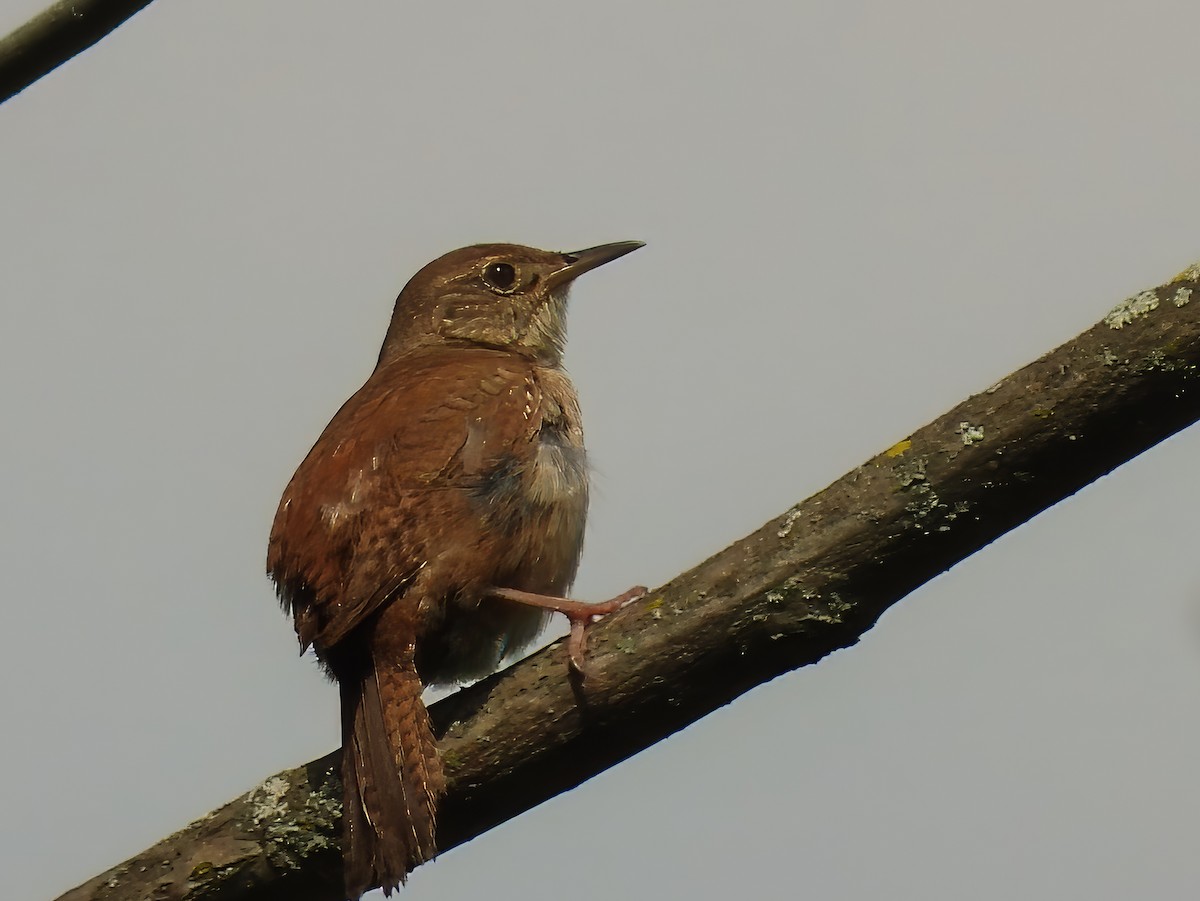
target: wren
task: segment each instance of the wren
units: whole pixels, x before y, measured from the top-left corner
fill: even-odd
[[[363,386],[340,408],[293,475],[281,499],[270,536],[267,567],[304,650],[310,647],[340,686],[344,798],[342,847],[346,896],[354,900],[375,885],[391,893],[414,867],[436,855],[436,813],[446,780],[422,696],[423,687],[482,678],[537,636],[551,611],[563,612],[571,622],[567,660],[582,673],[586,625],[645,593],[639,586],[598,605],[566,599],[580,560],[588,499],[588,474],[577,395],[562,366],[569,289],[575,277],[642,247],[640,242],[619,242],[565,254],[506,244],[475,245],[450,252],[419,270],[398,296],[376,367]]]

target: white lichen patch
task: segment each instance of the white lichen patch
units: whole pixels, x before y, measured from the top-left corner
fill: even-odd
[[[1156,290],[1150,289],[1125,299],[1110,311],[1103,320],[1110,328],[1119,329],[1131,323],[1138,317],[1147,315],[1158,307],[1159,299]]]
[[[248,799],[251,805],[252,817],[255,824],[259,825],[265,821],[278,819],[287,812],[288,808],[285,798],[289,788],[288,782],[281,777],[277,776],[265,781],[252,791]]]
[[[1173,299],[1173,302],[1176,307],[1182,307],[1188,303],[1193,292],[1191,288],[1186,286],[1181,286],[1176,289]]]
[[[785,514],[783,525],[777,532],[777,537],[781,539],[788,537],[796,521],[800,518],[801,514],[800,505],[795,505]]]
[[[286,799],[293,786],[285,776],[275,776],[263,782],[246,797],[255,827],[262,830],[267,857],[273,865],[283,870],[294,870],[301,866],[300,862],[315,853],[327,850],[334,845],[331,838],[336,832],[336,823],[341,813],[341,800],[331,791],[328,779],[313,787],[312,792],[301,792],[303,799],[298,808],[291,808]]]
[[[985,435],[984,428],[980,425],[974,425],[965,421],[959,423],[956,432],[960,437],[964,446],[970,446],[983,440]]]

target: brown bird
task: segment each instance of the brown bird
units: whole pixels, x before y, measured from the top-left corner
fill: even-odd
[[[389,895],[415,866],[435,856],[435,813],[446,782],[422,696],[424,685],[478,679],[536,637],[551,610],[570,618],[569,661],[581,672],[586,624],[645,593],[640,586],[599,605],[565,599],[581,554],[588,494],[588,477],[577,396],[562,366],[568,290],[575,277],[643,246],[640,242],[619,242],[565,254],[506,244],[476,245],[451,252],[422,268],[399,294],[375,371],[339,410],[296,471],[282,497],[270,536],[267,567],[304,649],[311,647],[340,686],[343,742],[343,845],[345,889],[351,899],[380,884]]]

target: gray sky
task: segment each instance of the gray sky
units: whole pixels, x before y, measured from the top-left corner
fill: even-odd
[[[1200,256],[1197,3],[773,3],[363,2],[161,2],[0,109],[0,240],[3,252],[1,513],[6,651],[0,658],[0,867],[9,898],[48,898],[109,867],[280,769],[326,753],[338,743],[337,692],[297,650],[262,570],[267,533],[282,486],[330,416],[370,371],[396,292],[419,266],[454,246],[495,239],[563,249],[634,238],[649,246],[577,285],[568,363],[582,395],[597,488],[577,595],[601,599],[638,582],[655,585],[694,564],[975,392],[1099,320],[1121,297],[1164,280]],[[1200,434],[1194,429],[1153,450],[912,594],[854,648],[760,688],[666,742],[413,874],[406,897],[850,899],[1189,898],[1199,882],[1200,582],[1195,555],[1195,470]],[[44,1],[0,0],[0,31],[18,24]]]

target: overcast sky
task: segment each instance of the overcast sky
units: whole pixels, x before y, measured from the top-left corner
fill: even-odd
[[[1191,3],[573,2],[316,3],[276,0],[161,1],[0,109],[0,410],[0,523],[5,651],[0,657],[0,865],[7,898],[52,898],[281,770],[329,751],[339,742],[336,691],[298,651],[263,571],[267,533],[283,484],[335,409],[371,371],[396,292],[419,266],[455,246],[494,239],[567,250],[615,240],[644,239],[647,248],[582,280],[574,292],[568,365],[581,391],[596,488],[577,596],[604,599],[634,583],[660,584],[1102,317],[1115,303],[1200,259],[1200,5]],[[905,599],[853,648],[761,687],[671,739],[414,873],[405,898],[946,899],[1192,898],[1200,881],[1200,582],[1195,511],[1200,433],[1192,428],[1061,504]],[[0,0],[0,32],[20,23],[45,0]]]

